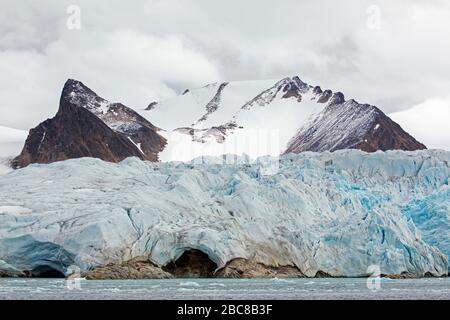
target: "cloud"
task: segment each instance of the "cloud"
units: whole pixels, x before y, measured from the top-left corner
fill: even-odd
[[[450,114],[450,98],[446,99],[430,99],[410,109],[390,114],[389,115],[392,119],[401,125],[403,129],[412,135],[418,140],[425,144],[429,149],[441,149],[450,150],[450,128],[449,124]]]
[[[31,51],[13,51],[0,51],[0,95],[1,99],[0,110],[1,117],[0,118],[1,125],[8,126],[15,128],[28,129],[35,125],[56,112],[61,84],[53,80],[47,69],[48,64],[47,59],[44,55]],[[50,90],[51,85],[56,88]]]
[[[27,129],[55,113],[62,84],[69,77],[79,79],[106,98],[134,106],[144,106],[151,101],[174,95],[185,88],[201,86],[213,81],[279,78],[296,74],[309,83],[345,93],[346,97],[378,106],[387,113],[410,109],[421,102],[443,96],[450,86],[450,39],[447,35],[450,25],[450,2],[439,0],[398,1],[380,0],[345,0],[333,2],[326,0],[308,1],[286,0],[279,4],[269,0],[228,1],[224,2],[204,0],[136,0],[131,4],[117,0],[100,0],[22,1],[0,0],[0,95],[2,99],[0,124]],[[81,30],[67,30],[67,7],[74,4],[81,8]],[[380,28],[369,29],[367,22],[371,17],[366,8],[374,5],[379,8]]]
[[[0,51],[0,69],[5,76],[0,77],[0,92],[3,102],[0,106],[0,111],[2,115],[1,124],[17,128],[27,129],[34,126],[46,118],[55,115],[62,86],[67,78],[79,79],[99,94],[113,101],[119,101],[134,107],[145,107],[150,101],[162,99],[172,96],[188,86],[200,86],[207,82],[215,81],[219,76],[215,66],[201,53],[190,48],[180,36],[172,36],[159,37],[130,30],[117,30],[107,34],[68,34],[70,41],[65,38],[49,44],[43,52],[32,50],[14,50]]]

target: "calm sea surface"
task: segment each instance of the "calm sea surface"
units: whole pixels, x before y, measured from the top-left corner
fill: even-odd
[[[90,281],[85,280],[75,281],[67,281],[63,279],[0,279],[0,299],[144,299],[272,299],[435,299],[450,299],[450,278],[429,278],[425,279],[401,280],[380,279],[379,290],[372,290],[379,286],[373,283],[367,287],[367,279],[271,279],[267,280],[255,279],[250,280],[234,279],[188,279],[154,280]]]

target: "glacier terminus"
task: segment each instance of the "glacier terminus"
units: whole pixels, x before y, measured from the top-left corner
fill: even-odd
[[[270,268],[292,267],[307,277],[325,275],[335,277],[355,277],[368,276],[368,266],[378,265],[383,275],[447,276],[450,250],[450,197],[449,176],[450,152],[437,150],[367,152],[356,150],[340,150],[335,152],[287,154],[280,156],[277,171],[267,175],[262,172],[263,157],[254,162],[245,157],[235,157],[235,163],[223,162],[224,157],[204,157],[188,162],[151,162],[132,157],[117,163],[106,162],[95,158],[72,159],[48,164],[32,164],[2,176],[0,180],[0,274],[31,275],[37,276],[52,272],[65,273],[70,266],[77,265],[83,273],[107,265],[124,263],[139,258],[157,268],[164,268],[182,258],[188,252],[195,250],[205,255],[214,266],[214,274],[238,259]]]

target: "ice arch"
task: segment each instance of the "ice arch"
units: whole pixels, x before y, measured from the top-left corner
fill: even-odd
[[[164,266],[163,265],[163,270],[170,273],[177,278],[203,278],[212,277],[220,262],[220,259],[207,248],[203,247],[179,247],[174,249],[174,259]]]
[[[60,271],[60,269],[47,264],[48,265],[43,264],[45,265],[39,265],[35,267],[29,272],[29,276],[33,277],[42,278],[64,278],[65,274],[64,273]]]

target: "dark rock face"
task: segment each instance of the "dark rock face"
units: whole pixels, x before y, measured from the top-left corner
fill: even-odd
[[[305,93],[310,90],[310,86],[301,80],[298,76],[293,76],[292,79],[293,85],[292,84],[290,85],[295,87],[301,92],[299,93]]]
[[[142,155],[141,158],[152,161],[157,161],[157,154],[162,151],[167,141],[157,133],[159,129],[138,114],[133,110],[119,103],[114,103],[110,104],[108,112],[103,115],[100,115],[100,119],[102,120],[117,133],[121,133],[128,137],[135,146],[137,146]]]
[[[345,98],[342,92],[337,92],[332,95],[330,101],[329,99],[329,104],[341,104],[345,102]]]
[[[297,98],[298,101],[301,102],[303,94],[309,91],[310,86],[304,83],[299,77],[295,76],[291,78],[289,77],[284,78],[271,87],[262,92],[252,99],[244,104],[241,109],[245,110],[249,110],[256,105],[261,106],[269,105],[280,93],[283,99],[293,98],[291,97]]]
[[[386,151],[387,150],[403,150],[410,151],[426,149],[426,146],[418,141],[402,129],[397,123],[393,121],[382,112],[379,110],[376,122],[377,124],[373,125],[366,133],[362,140],[357,146],[356,148],[367,152],[374,152],[378,150]]]
[[[68,80],[65,85],[61,96],[59,110],[54,118],[46,120],[31,130],[20,155],[14,159],[12,165],[17,168],[24,167],[32,163],[49,163],[67,159],[85,157],[93,157],[112,162],[117,162],[133,155],[144,160],[157,161],[159,152],[165,147],[166,140],[157,133],[158,129],[131,109],[121,104],[112,104],[101,98],[80,82],[73,80]]]
[[[330,90],[325,90],[324,92],[320,92],[320,96],[317,101],[319,103],[327,103],[329,99],[330,99],[332,95],[332,91]]]
[[[319,95],[323,93],[323,92],[320,86],[315,86],[313,90],[313,92],[315,95]]]
[[[297,98],[297,99],[300,103],[302,99],[302,94],[306,93],[309,89],[309,86],[301,80],[298,76],[295,76],[291,79],[285,79],[285,83],[284,83],[282,88],[283,94],[282,98],[287,99],[293,97]]]
[[[283,89],[284,94],[283,94],[282,98],[287,99],[293,97],[297,98],[298,101],[301,102],[302,96],[300,92],[295,88],[293,88],[288,85],[286,85]]]
[[[149,110],[151,110],[155,108],[158,103],[159,102],[154,101],[152,102],[144,109],[148,111]]]
[[[223,82],[225,83],[221,83],[213,98],[208,102],[205,108],[206,109],[206,113],[196,122],[198,123],[207,120],[207,118],[219,108],[221,102],[222,94],[225,88],[229,83],[227,82]]]
[[[17,158],[13,160],[13,166],[17,168],[26,166],[32,163],[49,163],[73,158],[88,157],[95,157],[106,161],[117,162],[122,160],[129,156],[135,156],[142,157],[142,155],[124,134],[116,133],[94,115],[85,109],[74,106],[67,106],[63,112],[59,112],[54,118],[46,120],[35,128],[31,130],[21,154]]]
[[[308,126],[301,128],[289,143],[285,153],[297,153],[305,151],[312,151],[316,152],[329,151],[333,151],[341,149],[359,149],[368,152],[382,151],[399,149],[408,151],[426,149],[425,145],[419,142],[406,132],[379,109],[373,106],[365,104],[360,104],[353,100],[345,101],[343,95],[339,93],[335,93],[331,98],[326,108],[316,116]]]

